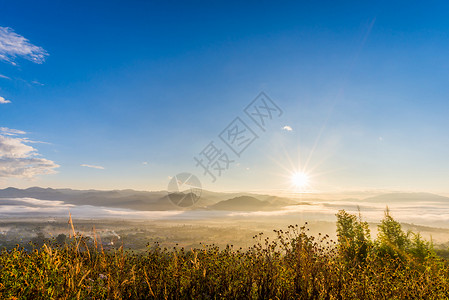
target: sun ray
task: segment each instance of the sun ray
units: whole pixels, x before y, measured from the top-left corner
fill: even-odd
[[[308,187],[309,183],[309,177],[306,173],[302,172],[296,172],[291,175],[291,182],[294,187],[299,190],[303,190]]]

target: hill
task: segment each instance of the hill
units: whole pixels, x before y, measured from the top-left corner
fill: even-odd
[[[92,190],[57,189],[34,187],[26,189],[19,189],[10,187],[5,189],[0,189],[0,205],[15,205],[13,199],[22,198],[30,198],[42,200],[57,201],[62,201],[66,204],[81,205],[86,205],[115,208],[119,208],[143,211],[159,211],[174,210],[181,209],[171,202],[166,191],[137,191],[129,189],[125,190],[114,190],[110,191]],[[278,208],[283,206],[295,204],[296,201],[286,198],[267,195],[259,195],[247,193],[222,193],[203,190],[201,197],[194,206],[186,206],[185,209],[205,209],[203,208],[222,210],[262,210]],[[225,202],[219,205],[213,206],[221,202]],[[237,198],[240,200],[232,200]]]
[[[424,202],[428,203],[432,202],[443,203],[449,203],[449,198],[442,196],[430,193],[390,193],[367,198],[363,200],[367,202],[384,203],[403,203],[420,202]]]
[[[240,196],[227,200],[221,201],[208,207],[215,210],[238,211],[257,211],[264,210],[277,209],[280,207],[265,201],[262,201],[254,197],[248,196]]]

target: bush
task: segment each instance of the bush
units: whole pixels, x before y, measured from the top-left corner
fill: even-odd
[[[379,229],[379,234],[376,241],[371,241],[367,224],[359,217],[340,211],[337,215],[338,244],[326,235],[308,236],[306,227],[289,226],[287,231],[275,230],[277,238],[272,241],[261,233],[255,236],[254,246],[246,250],[229,247],[223,249],[213,246],[187,250],[182,248],[166,249],[154,243],[143,256],[122,250],[105,251],[96,245],[90,245],[79,235],[64,240],[60,237],[57,243],[47,243],[31,252],[19,247],[9,251],[3,250],[0,254],[0,299],[223,299],[399,299],[443,299],[449,297],[449,277],[447,260],[439,258],[434,254],[431,244],[425,241],[418,235],[406,234],[387,211]]]

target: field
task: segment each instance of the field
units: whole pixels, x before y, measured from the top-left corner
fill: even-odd
[[[122,246],[106,247],[107,243],[101,242],[95,231],[93,237],[84,236],[72,227],[72,234],[63,238],[59,235],[52,239],[34,240],[35,244],[32,248],[18,246],[9,250],[5,248],[0,255],[0,294],[2,299],[207,299],[233,298],[246,299],[408,299],[413,298],[440,299],[449,297],[449,270],[448,261],[439,255],[444,253],[418,234],[404,231],[402,226],[391,217],[388,211],[379,225],[376,239],[371,239],[370,226],[358,216],[341,211],[337,216],[337,239],[321,233],[312,236],[307,226],[292,225],[284,230],[274,230],[270,233],[258,233],[253,236],[252,246],[244,248],[233,245],[224,246],[200,244],[196,247],[188,248],[179,245],[168,248],[154,241],[147,245],[145,251],[128,250]]]

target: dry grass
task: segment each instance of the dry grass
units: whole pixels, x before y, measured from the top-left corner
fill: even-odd
[[[156,244],[148,247],[146,255],[137,255],[120,249],[115,251],[104,251],[99,243],[89,244],[86,239],[76,233],[73,227],[73,236],[65,246],[47,245],[30,252],[18,247],[9,251],[3,250],[0,255],[0,298],[5,299],[220,299],[225,298],[236,299],[449,299],[449,277],[447,261],[437,257],[429,248],[424,256],[414,256],[412,252],[401,250],[403,255],[385,255],[374,242],[362,260],[349,259],[346,248],[355,246],[330,240],[327,235],[315,237],[307,235],[307,227],[289,226],[287,231],[276,231],[277,239],[270,240],[261,233],[255,236],[254,246],[247,250],[235,249],[231,246],[221,250],[214,246],[205,246],[200,249],[162,249]]]

